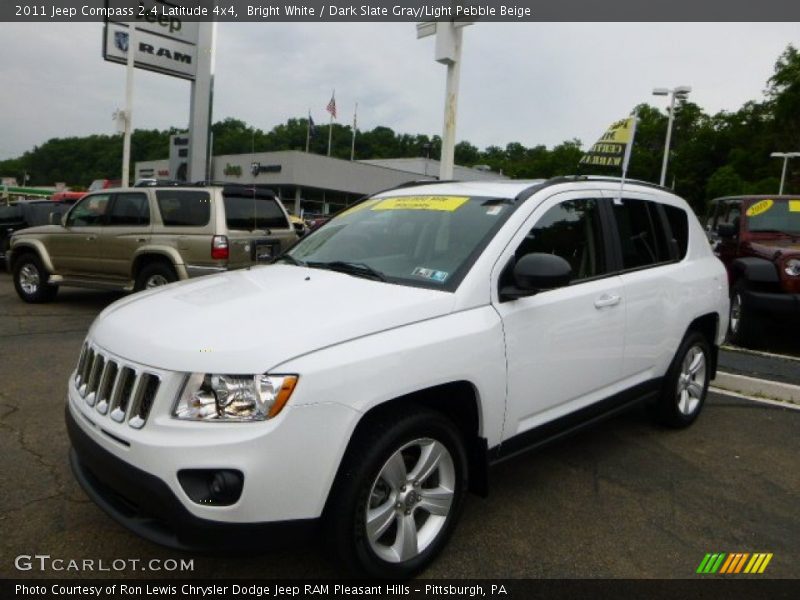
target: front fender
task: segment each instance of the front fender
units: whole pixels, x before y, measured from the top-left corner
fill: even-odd
[[[35,252],[40,258],[45,269],[50,273],[54,273],[54,267],[50,256],[45,245],[41,240],[35,239],[23,239],[14,241],[9,251],[10,255],[9,268],[13,269],[14,263],[19,255],[24,251],[29,250]]]
[[[755,283],[780,283],[777,267],[770,261],[762,258],[754,257],[746,257],[737,259],[732,262],[732,270],[734,274],[734,279],[738,279],[743,278],[747,281]]]

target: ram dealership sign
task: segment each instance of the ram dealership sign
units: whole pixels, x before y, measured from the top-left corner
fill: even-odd
[[[105,60],[125,64],[130,44],[130,25],[134,25],[136,29],[136,48],[134,48],[134,62],[136,67],[195,81],[197,73],[197,64],[198,22],[189,22],[174,16],[165,16],[163,10],[147,10],[148,5],[163,5],[157,0],[143,0],[139,3],[143,8],[138,10],[135,17],[119,17],[127,20],[123,22],[114,17],[109,17],[106,23],[103,47],[103,56]],[[123,4],[118,0],[107,0],[107,5],[112,8],[117,4]]]

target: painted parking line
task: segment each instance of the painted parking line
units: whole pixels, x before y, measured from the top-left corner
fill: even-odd
[[[729,345],[723,345],[722,349],[727,351],[760,356],[779,359],[795,361],[796,362],[800,362],[800,356],[796,356],[785,354],[779,354],[755,350]]]
[[[800,411],[800,405],[782,401],[759,397],[751,396],[721,388],[710,386],[709,391],[719,395],[727,396],[773,406],[787,409]]]

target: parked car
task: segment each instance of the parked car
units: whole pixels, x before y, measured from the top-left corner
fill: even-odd
[[[727,267],[731,291],[730,338],[736,344],[747,346],[755,344],[763,332],[761,325],[765,319],[773,319],[783,324],[800,323],[800,198],[791,196],[737,196],[713,199],[707,226],[709,237],[715,252]]]
[[[427,566],[452,534],[468,491],[486,494],[488,465],[554,439],[640,402],[647,402],[658,422],[677,428],[689,426],[701,412],[727,325],[728,295],[725,269],[706,242],[703,229],[684,200],[661,188],[628,181],[621,202],[619,179],[578,177],[536,182],[444,182],[385,191],[350,208],[301,240],[272,264],[225,274],[123,299],[107,308],[93,323],[68,384],[67,419],[74,475],[91,498],[119,522],[153,542],[184,548],[241,549],[323,526],[333,555],[358,572],[381,577],[407,577]],[[326,316],[321,323],[308,324],[308,314]]]
[[[37,227],[16,231],[12,237],[8,257],[18,295],[26,302],[46,302],[54,298],[60,285],[68,285],[129,291],[149,288],[192,277],[244,267],[273,259],[297,239],[284,208],[273,193],[242,186],[157,187],[105,190],[89,194],[76,203],[63,218],[60,224]]]
[[[71,206],[71,202],[67,200],[55,202],[47,200],[35,201],[19,201],[0,206],[0,260],[5,261],[6,253],[9,249],[11,237],[15,231],[27,228],[50,223],[53,219],[60,221],[61,217]]]

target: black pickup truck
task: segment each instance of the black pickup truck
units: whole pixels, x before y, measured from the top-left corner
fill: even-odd
[[[57,202],[46,200],[22,200],[6,204],[0,204],[0,263],[4,265],[6,252],[9,247],[10,237],[15,231],[26,228],[51,223],[51,214],[55,213],[54,219],[59,220],[72,206],[73,202]]]

